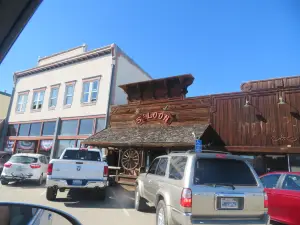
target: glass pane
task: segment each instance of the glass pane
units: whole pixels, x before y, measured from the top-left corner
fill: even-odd
[[[50,121],[52,122],[45,122],[43,128],[42,135],[45,136],[54,135],[56,123],[55,121]]]
[[[167,166],[168,159],[166,158],[161,158],[158,165],[156,172],[156,175],[163,176],[165,176],[165,174]]]
[[[16,152],[17,153],[34,153],[36,148],[37,142],[38,141],[17,141]]]
[[[177,156],[176,157],[172,157],[170,163],[169,174],[169,178],[177,180],[181,180],[183,178],[186,164],[187,160],[187,157]]]
[[[100,153],[99,152],[87,151],[69,150],[68,149],[64,155],[63,159],[70,160],[79,160],[96,161],[101,161]]]
[[[91,101],[93,102],[97,100],[97,92],[92,92]]]
[[[56,153],[55,158],[59,158],[62,153],[65,149],[65,148],[70,147],[75,147],[76,140],[59,140],[58,143],[58,148]]]
[[[282,189],[289,190],[299,191],[300,189],[300,177],[299,175],[291,174],[286,176],[283,182]]]
[[[23,96],[25,95],[19,95],[18,99],[18,103],[21,104],[23,100]]]
[[[96,124],[96,132],[98,132],[104,129],[105,127],[105,118],[98,118]]]
[[[93,92],[94,90],[97,91],[98,87],[98,79],[97,81],[93,81],[92,88]]]
[[[33,101],[37,101],[38,99],[38,92],[34,92],[33,99]]]
[[[55,107],[57,102],[57,98],[53,98],[55,99],[50,99],[49,107],[50,106],[51,107]]]
[[[51,98],[57,98],[58,90],[58,88],[54,88],[52,89]]]
[[[42,91],[40,92],[39,101],[43,102],[44,98],[45,91]]]
[[[41,123],[32,123],[31,126],[30,132],[29,136],[40,136]]]
[[[262,182],[265,188],[275,188],[279,179],[281,175],[279,174],[276,174],[272,175],[268,175],[261,178],[261,182]]]
[[[30,124],[21,124],[19,129],[19,133],[18,136],[28,136],[30,127]]]
[[[72,96],[68,96],[70,97],[66,97],[66,105],[71,105],[72,103]]]
[[[22,107],[21,109],[22,105],[20,104],[18,104],[17,107],[17,112],[21,112],[21,111]]]
[[[69,85],[68,87],[67,85],[67,95],[69,96],[73,95],[73,85]]]
[[[291,171],[294,172],[300,172],[300,154],[290,154],[289,157],[291,167]]]
[[[80,135],[89,134],[92,134],[93,128],[93,119],[84,119],[80,120],[79,136]]]
[[[29,95],[24,95],[22,107],[21,111],[24,112],[26,107],[28,96]]]
[[[244,162],[231,159],[210,159],[198,159],[195,164],[194,180],[194,184],[198,185],[209,184],[229,184],[239,186],[258,186],[255,178],[247,164]]]
[[[89,92],[89,90],[90,82],[85,82],[83,85],[83,91],[84,93]]]
[[[32,107],[32,109],[37,109],[37,104],[39,104],[35,101],[34,100]]]
[[[65,120],[67,121],[62,121],[61,125],[60,134],[61,135],[69,136],[74,135],[76,135],[77,126],[78,122],[78,120]]]
[[[85,147],[84,146],[84,144],[82,144],[82,146],[81,145],[81,142],[84,140],[77,140],[77,145],[76,146],[80,148],[80,147]]]
[[[16,136],[17,134],[18,124],[11,124],[13,125],[9,125],[8,128],[8,132],[7,136]]]
[[[88,102],[89,94],[90,93],[85,93],[83,96],[83,101],[84,103]]]

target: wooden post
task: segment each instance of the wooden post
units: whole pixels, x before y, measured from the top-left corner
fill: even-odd
[[[119,149],[119,153],[118,162],[118,167],[122,167],[120,166],[121,154],[121,149]],[[119,171],[117,168],[116,173],[115,181],[118,182],[118,179]]]
[[[37,148],[36,149],[36,153],[39,153],[40,144],[41,140],[38,140]]]

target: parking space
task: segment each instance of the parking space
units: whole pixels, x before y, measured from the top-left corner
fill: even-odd
[[[26,183],[14,183],[4,186],[0,184],[0,197],[1,201],[5,201],[24,202],[45,205],[59,209],[60,209],[71,214],[81,221],[84,225],[105,224],[120,224],[129,225],[141,224],[146,225],[155,224],[155,210],[151,208],[146,212],[142,213],[135,211],[134,206],[134,193],[117,186],[108,188],[106,200],[102,202],[94,199],[94,197],[89,191],[58,192],[57,200],[53,202],[46,200],[46,188],[42,186],[37,186],[31,183],[24,182]]]

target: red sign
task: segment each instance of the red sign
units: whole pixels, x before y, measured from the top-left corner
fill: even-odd
[[[172,122],[172,118],[170,114],[165,112],[148,112],[148,113],[140,115],[135,119],[135,122],[139,125],[143,124],[149,121],[159,120],[166,124],[170,124]]]

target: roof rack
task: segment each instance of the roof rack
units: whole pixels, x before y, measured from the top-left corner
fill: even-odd
[[[202,153],[214,153],[227,154],[231,155],[231,153],[226,151],[222,151],[210,150],[202,150],[201,154]],[[175,153],[181,153],[188,154],[195,153],[195,150],[189,150],[185,151],[171,151],[170,154]]]

